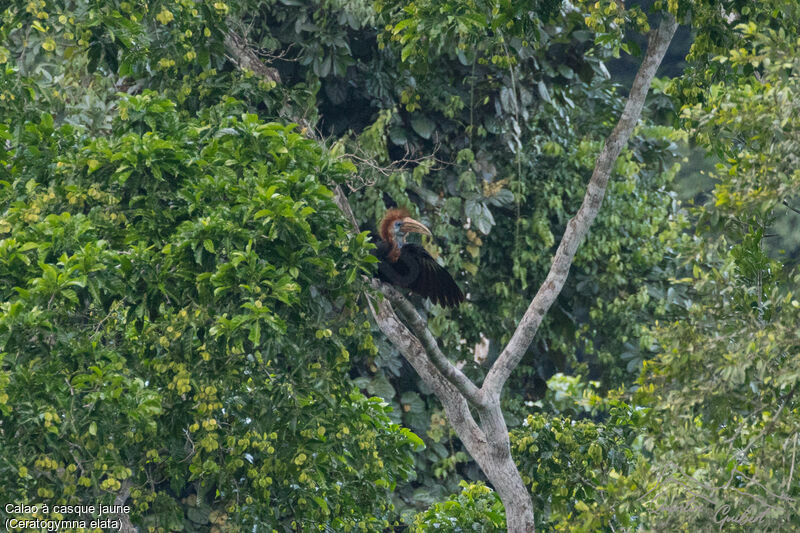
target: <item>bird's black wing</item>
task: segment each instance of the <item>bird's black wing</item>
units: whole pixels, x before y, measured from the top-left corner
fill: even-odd
[[[418,262],[403,259],[402,255],[396,262],[391,262],[388,257],[391,247],[386,241],[380,241],[373,253],[379,259],[378,270],[378,278],[393,285],[404,287],[410,287],[419,275],[419,266]]]
[[[443,306],[455,306],[464,301],[464,295],[448,272],[436,262],[434,258],[421,246],[416,244],[406,244],[401,248],[400,257],[395,264],[397,270],[403,272],[406,278],[411,280],[406,286],[415,292]],[[411,279],[414,273],[418,274]]]

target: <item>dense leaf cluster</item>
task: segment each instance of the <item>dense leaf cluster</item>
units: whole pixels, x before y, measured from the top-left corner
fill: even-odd
[[[605,405],[609,410],[606,422],[600,423],[592,421],[545,415],[529,415],[521,427],[512,432],[512,447],[524,481],[530,487],[536,509],[540,510],[536,516],[537,528],[550,531],[592,532],[597,531],[612,531],[635,526],[642,508],[638,498],[642,495],[637,488],[647,467],[640,460],[640,444],[637,439],[640,412],[615,398]]]
[[[725,526],[729,531],[749,531],[753,526],[774,531],[790,530],[797,521],[796,447],[799,410],[796,390],[800,381],[797,334],[799,314],[797,260],[780,249],[785,246],[796,254],[796,231],[776,244],[777,228],[797,227],[796,196],[800,179],[796,163],[800,142],[795,103],[800,96],[800,64],[795,53],[800,12],[796,5],[784,5],[778,15],[767,2],[757,8],[742,7],[742,19],[733,30],[740,44],[711,58],[706,70],[717,79],[700,93],[702,104],[686,104],[680,116],[700,147],[720,158],[712,175],[716,185],[704,205],[691,213],[697,225],[695,236],[686,236],[677,248],[685,267],[685,276],[675,282],[674,288],[680,295],[671,320],[657,323],[652,332],[659,346],[659,356],[645,365],[637,401],[651,408],[646,425],[650,431],[645,445],[654,450],[654,466],[661,476],[660,503],[679,506],[695,500],[699,490],[707,497],[706,512],[660,513],[662,524],[669,528],[693,531]],[[774,14],[775,18],[763,26],[754,23]]]
[[[130,495],[135,523],[167,531],[200,529],[232,523],[291,528],[323,523],[342,531],[360,523],[383,527],[391,515],[384,494],[409,473],[413,434],[391,423],[381,400],[364,398],[346,379],[350,350],[374,350],[367,320],[356,304],[353,285],[372,260],[364,234],[351,236],[326,184],[344,180],[352,167],[329,159],[317,144],[284,125],[263,122],[234,102],[209,109],[195,121],[178,116],[172,101],[149,93],[120,100],[112,128],[105,137],[90,137],[71,125],[56,127],[50,114],[22,124],[18,140],[1,124],[3,139],[0,239],[0,396],[1,500],[57,504],[114,502],[119,494]]]
[[[461,492],[451,495],[447,501],[433,505],[427,510],[416,515],[411,530],[417,533],[422,533],[436,531],[447,531],[455,533],[469,531],[490,533],[504,530],[506,525],[503,505],[496,493],[481,482],[468,483],[464,481],[460,482]]]

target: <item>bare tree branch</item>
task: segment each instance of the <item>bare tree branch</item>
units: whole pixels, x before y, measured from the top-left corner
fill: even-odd
[[[358,224],[348,200],[343,191],[341,186],[337,186],[334,191],[334,200],[347,219],[351,224],[356,234],[361,233]]]
[[[225,38],[225,45],[227,50],[231,55],[231,59],[241,68],[249,70],[256,74],[260,78],[277,83],[281,81],[279,73],[276,68],[268,67],[255,52],[253,48],[248,42],[246,36],[230,31]]]
[[[639,119],[649,88],[677,27],[674,17],[665,13],[658,28],[650,33],[647,51],[635,78],[626,104],[620,120],[608,138],[598,158],[581,207],[575,216],[568,223],[547,277],[529,306],[512,337],[490,370],[481,389],[488,395],[499,395],[500,391],[508,378],[519,363],[533,339],[544,317],[562,289],[566,280],[578,246],[587,233],[600,208],[612,169],[617,158],[630,136]]]
[[[791,205],[788,201],[789,200],[784,199],[782,203],[786,207],[790,210],[798,214],[800,214],[800,210],[797,209],[792,206]]]
[[[375,318],[380,329],[413,367],[417,373],[438,397],[446,411],[448,419],[470,452],[482,456],[488,438],[475,421],[469,409],[466,399],[433,363],[421,342],[398,318],[388,300],[375,302]]]
[[[476,405],[482,401],[477,388],[442,354],[421,318],[417,314],[418,322],[406,317],[409,322],[414,324],[416,331],[433,343],[435,350],[441,356],[437,366],[423,344],[411,330],[398,318],[388,300],[376,301],[370,300],[370,308],[379,327],[389,340],[412,366],[416,372],[442,403],[449,421],[472,456],[478,460],[486,455],[487,437],[483,430],[479,427],[469,409],[466,397],[474,396]],[[341,186],[335,188],[334,200],[350,222],[356,234],[360,231],[357,222]],[[445,375],[453,372],[460,374],[468,384],[462,383],[462,387],[473,390],[463,395]],[[392,288],[375,280],[374,284],[389,294],[405,299]]]
[[[411,303],[393,287],[377,280],[373,280],[372,286],[380,290],[392,303],[394,308],[399,311],[414,334],[418,338],[434,364],[444,377],[462,393],[469,402],[476,406],[484,406],[483,393],[467,376],[452,364],[439,348],[436,340],[427,327],[426,323]]]
[[[365,167],[372,169],[384,176],[389,176],[398,171],[405,170],[418,165],[424,162],[431,161],[438,166],[432,166],[431,170],[438,170],[453,165],[453,161],[447,161],[437,158],[436,154],[440,151],[441,143],[437,140],[429,154],[419,156],[415,155],[409,147],[409,143],[405,144],[403,157],[393,158],[388,164],[381,164],[357,146],[350,148],[349,152],[341,154],[337,159],[349,159]]]
[[[125,479],[121,484],[120,488],[114,501],[114,506],[117,507],[123,506],[129,497],[132,484],[130,479]],[[119,531],[126,533],[136,533],[137,529],[132,523],[128,514],[119,514],[117,517],[121,523]]]

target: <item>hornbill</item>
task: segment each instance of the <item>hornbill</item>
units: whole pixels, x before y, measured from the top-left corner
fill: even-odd
[[[437,263],[431,255],[420,245],[404,242],[407,233],[420,233],[431,236],[431,232],[421,223],[411,218],[405,209],[389,209],[381,221],[379,234],[382,239],[374,253],[379,260],[378,278],[391,284],[406,288],[443,306],[455,306],[464,301],[464,295],[448,272]]]

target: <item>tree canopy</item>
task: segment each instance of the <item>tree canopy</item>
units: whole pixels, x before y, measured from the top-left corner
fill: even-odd
[[[797,287],[798,147],[798,5],[777,1],[559,2],[384,0],[109,1],[14,0],[0,11],[0,472],[0,504],[130,504],[122,526],[156,531],[333,530],[498,530],[507,527],[504,505],[449,420],[446,406],[380,327],[371,234],[387,207],[404,206],[433,232],[422,244],[457,280],[468,300],[454,311],[409,298],[439,350],[467,378],[480,385],[503,350],[543,281],[631,92],[608,69],[622,55],[638,62],[647,51],[638,39],[672,16],[694,36],[681,74],[655,80],[634,132],[613,163],[603,205],[570,265],[568,278],[503,390],[501,402],[513,457],[540,530],[577,531],[748,529],[748,512],[776,532],[798,521],[794,476],[798,418]],[[16,518],[71,519],[56,512],[13,513]],[[684,508],[698,490],[709,496],[701,512]],[[341,197],[352,209],[353,221],[341,212]]]

